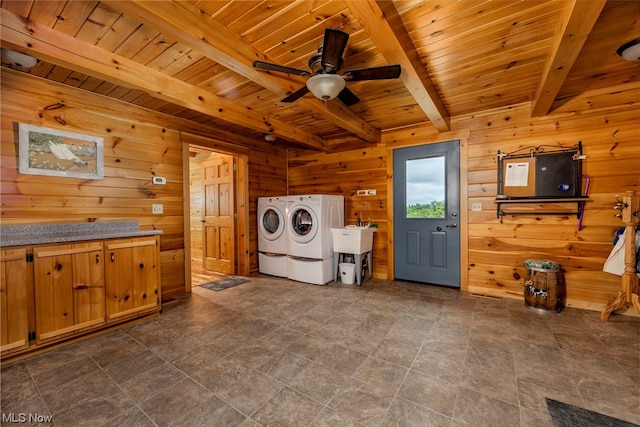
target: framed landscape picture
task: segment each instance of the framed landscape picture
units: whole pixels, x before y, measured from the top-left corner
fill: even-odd
[[[104,173],[104,143],[103,138],[19,123],[19,174],[29,174],[88,179],[103,179]]]

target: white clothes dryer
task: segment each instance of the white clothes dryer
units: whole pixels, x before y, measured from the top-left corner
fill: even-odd
[[[287,196],[281,197],[264,197],[258,198],[257,209],[258,247],[258,255],[259,271],[262,273],[282,277],[287,277],[287,245],[286,236],[287,230],[286,223],[287,219],[286,212],[286,207],[288,200]]]
[[[304,195],[300,196],[292,196],[287,211],[287,277],[293,280],[316,284],[325,284],[333,279],[333,249],[331,228],[339,228],[344,226],[344,197],[332,195]]]

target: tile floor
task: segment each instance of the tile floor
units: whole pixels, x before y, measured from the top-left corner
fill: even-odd
[[[640,319],[614,315],[608,323],[599,322],[598,312],[566,309],[561,313],[540,313],[526,308],[521,300],[497,300],[467,295],[448,288],[378,280],[365,281],[362,287],[332,283],[321,287],[260,275],[248,283],[219,292],[195,288],[193,294],[166,304],[160,317],[2,367],[1,379],[3,425],[20,414],[52,415],[54,426],[321,426],[552,426],[543,398],[548,397],[636,423],[640,423]]]

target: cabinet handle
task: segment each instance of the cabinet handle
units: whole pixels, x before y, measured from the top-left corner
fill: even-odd
[[[115,254],[113,251],[111,254],[111,262],[115,262]]]
[[[99,264],[100,262],[100,258],[99,254],[96,254],[95,259],[96,257],[96,264]]]

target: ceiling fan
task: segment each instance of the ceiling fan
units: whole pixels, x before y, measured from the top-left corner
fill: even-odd
[[[304,86],[280,101],[284,103],[291,103],[311,92],[319,99],[326,101],[338,97],[345,105],[350,106],[361,100],[350,90],[346,86],[346,81],[355,81],[393,79],[399,78],[402,68],[398,65],[363,68],[347,70],[342,75],[338,74],[343,64],[342,56],[347,44],[349,34],[336,29],[326,28],[323,43],[318,49],[318,53],[313,55],[308,61],[308,65],[311,71],[303,70],[260,61],[255,61],[252,65],[256,68],[265,70],[310,77]]]

